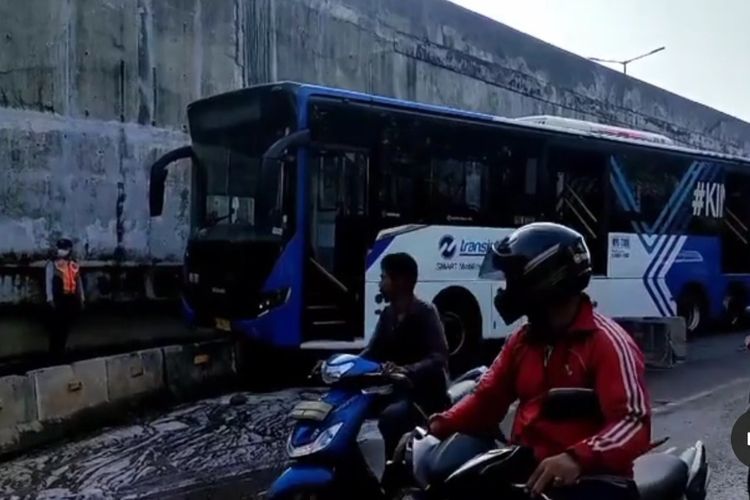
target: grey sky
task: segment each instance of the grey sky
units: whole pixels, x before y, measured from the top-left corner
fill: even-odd
[[[582,56],[618,60],[628,59],[661,46],[667,46],[665,51],[628,65],[630,75],[750,122],[750,0],[451,0],[456,3],[545,41]],[[621,65],[606,65],[621,72]]]

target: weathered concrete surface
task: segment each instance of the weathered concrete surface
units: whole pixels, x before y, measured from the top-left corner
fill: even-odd
[[[124,352],[152,347],[156,341],[161,345],[203,340],[219,335],[205,330],[194,330],[186,328],[182,319],[176,314],[166,315],[159,312],[130,311],[128,305],[124,304],[117,310],[86,311],[76,324],[68,339],[67,352],[79,357],[84,354],[94,356],[102,349],[118,349]],[[42,319],[41,309],[33,309],[29,308],[13,314],[0,314],[0,364],[8,359],[18,359],[22,356],[35,355],[43,356],[49,350],[49,338]]]
[[[0,1],[0,15],[5,27],[0,45],[0,164],[3,168],[0,189],[0,304],[39,300],[40,269],[30,265],[42,259],[51,241],[61,234],[73,235],[85,268],[86,287],[95,299],[131,300],[131,294],[105,293],[109,286],[101,280],[113,269],[138,281],[147,281],[141,270],[156,261],[179,263],[187,231],[189,190],[187,169],[171,174],[165,217],[151,222],[147,216],[147,163],[163,151],[185,142],[185,105],[198,97],[269,80],[290,79],[315,82],[511,116],[551,113],[637,127],[664,133],[685,144],[731,152],[750,152],[750,125],[592,63],[441,0],[131,0],[30,0],[23,2]],[[109,283],[116,289],[126,289],[127,278]],[[134,294],[148,295],[143,285]]]
[[[186,395],[196,387],[210,380],[216,381],[232,376],[236,371],[235,352],[233,344],[221,340],[213,342],[170,346],[163,348],[164,363],[166,374],[166,385],[172,393],[179,395]]]
[[[38,446],[63,439],[71,433],[124,421],[131,409],[156,408],[213,394],[236,386],[237,378],[233,341],[226,339],[182,346],[170,346],[92,359],[30,371],[23,376],[0,377],[0,454],[5,455],[23,452]]]
[[[632,335],[643,352],[646,365],[653,368],[671,368],[674,364],[687,358],[688,347],[687,343],[686,324],[683,317],[670,317],[668,318],[616,318],[617,323]]]
[[[96,358],[67,365],[55,366],[34,371],[28,374],[36,394],[37,414],[40,421],[59,420],[70,416],[83,409],[94,407],[104,404],[108,400],[106,363],[104,358]]]
[[[37,418],[37,411],[35,403],[34,390],[33,386],[27,377],[17,376],[8,376],[0,378],[0,429],[17,425],[32,421]]]
[[[105,359],[107,388],[108,397],[110,401],[118,401],[160,391],[164,388],[165,381],[164,372],[164,355],[162,349],[150,349],[142,351],[113,356]]]

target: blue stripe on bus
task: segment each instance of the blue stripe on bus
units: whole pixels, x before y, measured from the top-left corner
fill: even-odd
[[[387,249],[394,240],[396,234],[376,240],[374,243],[372,249],[368,253],[366,259],[366,270],[369,270],[372,266],[380,257]]]

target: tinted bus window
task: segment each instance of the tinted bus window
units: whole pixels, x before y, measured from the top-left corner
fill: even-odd
[[[431,205],[432,219],[438,222],[470,222],[477,223],[481,220],[486,201],[482,188],[487,176],[488,165],[477,161],[450,159],[435,159],[432,163],[431,175],[429,181],[431,188]]]
[[[614,195],[611,222],[612,231],[631,233],[663,233],[665,224],[676,224],[674,217],[667,220],[662,213],[687,169],[684,160],[657,153],[628,153],[615,154],[610,160],[611,166],[610,178]]]
[[[518,227],[531,222],[547,220],[546,208],[539,188],[541,143],[533,143],[509,141],[504,144],[500,143],[495,147],[495,154],[491,157],[489,179],[486,183],[489,200],[489,211],[487,218],[489,225],[501,227]]]
[[[726,176],[726,192],[722,223],[723,271],[729,273],[750,273],[750,201],[750,172],[738,170],[728,172]]]
[[[670,234],[687,232],[698,235],[715,235],[719,229],[720,220],[709,210],[700,209],[697,213],[693,203],[693,191],[701,186],[702,179],[708,177],[718,184],[723,185],[720,166],[704,162],[698,162],[690,158],[650,152],[616,154],[611,160],[611,181],[614,194],[614,202],[612,206],[612,230],[623,232],[639,232],[651,234]],[[701,208],[711,208],[705,205]]]
[[[592,266],[595,274],[604,274],[606,269],[608,243],[606,229],[605,190],[606,168],[606,155],[602,152],[555,147],[550,150],[548,165],[554,186],[555,198],[554,212],[556,221],[577,230],[585,237],[592,256]]]

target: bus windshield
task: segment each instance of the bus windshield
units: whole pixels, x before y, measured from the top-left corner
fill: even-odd
[[[293,165],[279,162],[278,168],[265,171],[261,169],[263,155],[269,146],[290,131],[291,116],[285,113],[270,113],[275,101],[259,102],[257,96],[244,96],[245,112],[241,114],[222,114],[223,121],[216,120],[217,112],[225,110],[226,103],[217,103],[213,106],[204,105],[202,110],[194,110],[191,119],[191,133],[195,158],[199,166],[197,228],[205,236],[214,235],[225,239],[230,233],[233,238],[252,239],[279,239],[283,236],[284,224],[293,200],[286,192],[289,187],[289,178],[293,173]]]
[[[218,225],[255,226],[264,224],[263,220],[256,220],[256,200],[261,193],[259,186],[261,161],[259,156],[248,154],[236,149],[195,143],[193,148],[205,174],[205,184],[203,196],[203,216],[199,222],[200,227],[212,227]]]

